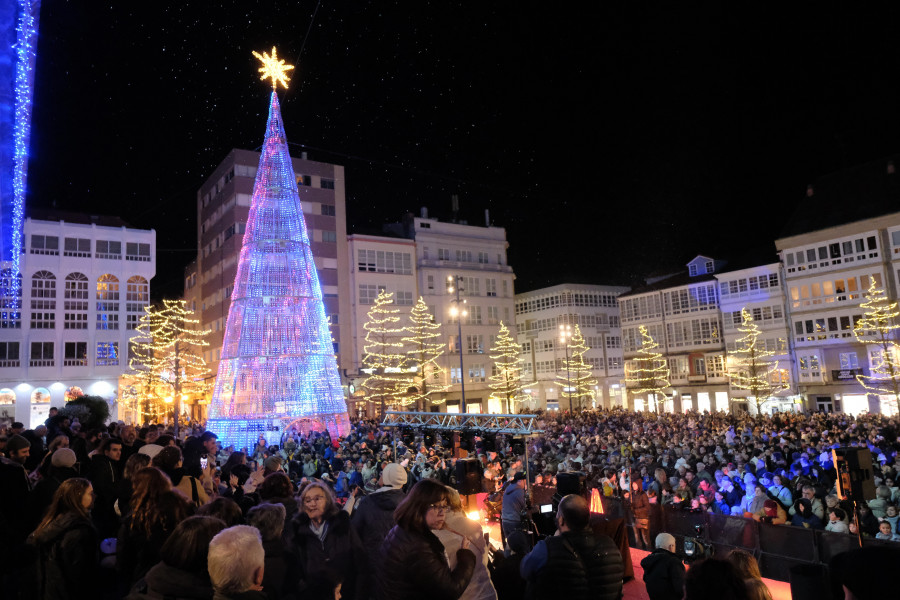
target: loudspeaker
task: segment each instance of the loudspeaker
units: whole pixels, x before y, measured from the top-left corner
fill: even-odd
[[[482,493],[482,484],[483,474],[480,462],[476,459],[459,459],[456,463],[456,488],[460,495],[470,495]]]
[[[866,448],[849,447],[833,449],[833,460],[838,475],[837,482],[838,495],[843,499],[847,499],[859,502],[875,498],[876,494],[874,479],[872,457],[870,451]]]
[[[829,577],[824,565],[816,564],[801,564],[789,568],[789,575],[791,596],[793,600],[820,600],[831,597],[829,590]]]
[[[566,472],[557,474],[557,494],[561,497],[571,494],[586,496],[586,475],[582,472]]]

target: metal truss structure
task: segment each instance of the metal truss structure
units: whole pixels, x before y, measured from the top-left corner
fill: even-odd
[[[396,411],[389,411],[385,413],[381,427],[406,427],[422,430],[437,430],[461,432],[486,433],[496,433],[517,436],[528,436],[544,432],[535,428],[536,415],[482,414],[462,414]]]

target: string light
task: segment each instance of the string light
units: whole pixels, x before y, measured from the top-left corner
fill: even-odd
[[[287,90],[290,79],[286,73],[289,70],[293,70],[295,66],[285,64],[285,59],[277,59],[277,50],[273,45],[271,57],[265,52],[261,55],[253,50],[252,54],[261,61],[263,66],[258,70],[261,74],[260,81],[271,77],[273,92],[277,87],[280,82]]]
[[[445,370],[438,365],[438,360],[444,353],[444,344],[437,341],[441,325],[435,322],[434,316],[428,312],[424,299],[420,296],[409,317],[409,324],[405,329],[409,334],[401,340],[410,346],[406,353],[408,369],[415,371],[421,383],[414,394],[407,395],[405,404],[422,403],[422,408],[428,400],[432,406],[441,404],[446,400],[437,396],[451,387],[442,383]]]
[[[499,334],[496,339],[494,346],[490,349],[490,358],[494,361],[493,372],[491,376],[489,386],[492,392],[489,398],[501,403],[506,402],[506,413],[512,412],[514,403],[521,403],[528,399],[528,396],[522,394],[521,372],[522,368],[521,347],[514,340],[505,324],[501,320]]]
[[[583,407],[582,399],[589,404],[594,398],[593,386],[597,385],[597,380],[593,378],[592,369],[584,360],[584,354],[590,349],[585,343],[580,327],[576,325],[574,329],[574,333],[571,337],[571,342],[567,342],[570,354],[569,358],[564,359],[563,367],[566,371],[566,376],[558,375],[555,383],[562,388],[563,396],[571,402],[574,402]]]
[[[785,375],[777,360],[770,360],[777,353],[759,345],[760,330],[747,308],[742,308],[742,324],[738,329],[744,336],[736,340],[734,352],[730,354],[731,367],[728,373],[732,387],[747,390],[756,403],[757,415],[761,414],[761,407],[773,394],[786,388],[783,381]]]
[[[414,382],[407,368],[407,356],[404,350],[403,327],[396,326],[400,322],[399,309],[393,307],[393,294],[381,290],[367,316],[367,322],[363,325],[366,332],[364,348],[363,369],[369,375],[360,386],[365,390],[368,400],[379,401],[383,415],[387,407],[412,402],[403,400],[407,392]]]
[[[261,433],[277,444],[281,430],[302,419],[307,427],[320,430],[326,429],[335,437],[348,434],[349,421],[321,291],[286,140],[277,95],[272,91],[266,133],[253,191],[247,224],[239,259],[207,427],[218,434],[223,444],[251,448]]]
[[[626,385],[634,397],[645,393],[649,397],[665,396],[665,390],[670,387],[669,377],[670,371],[661,353],[655,351],[659,346],[648,332],[644,325],[639,325],[639,332],[643,340],[635,358],[630,361],[625,375]]]
[[[857,321],[854,327],[854,334],[857,340],[868,347],[875,347],[867,353],[872,359],[871,375],[857,374],[856,379],[864,388],[874,395],[887,394],[893,396],[893,411],[897,412],[900,399],[900,348],[894,339],[896,331],[900,326],[895,322],[899,314],[898,303],[889,301],[884,290],[877,287],[873,277],[865,296],[867,300],[859,305],[864,311],[862,318]]]

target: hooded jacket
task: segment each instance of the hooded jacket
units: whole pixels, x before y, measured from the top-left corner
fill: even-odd
[[[98,578],[99,552],[99,541],[97,532],[91,521],[83,516],[73,512],[59,516],[40,532],[35,531],[29,536],[27,543],[33,555],[31,589],[36,591],[35,598],[51,600],[66,600],[70,598],[94,597]]]
[[[514,482],[511,482],[504,491],[502,506],[502,520],[517,523],[521,522],[521,512],[525,509],[526,505],[525,490]]]
[[[352,525],[366,550],[372,552],[378,549],[395,523],[393,513],[406,496],[402,489],[392,489],[373,493],[362,498],[356,506],[353,512]]]
[[[172,567],[161,562],[149,570],[144,578],[136,584],[132,591],[125,600],[163,599],[168,600],[212,600],[214,592],[207,573],[197,574]]]
[[[644,571],[643,579],[650,600],[682,600],[683,594],[685,567],[682,561],[677,555],[662,548],[658,548],[642,560],[640,564]]]
[[[299,567],[300,589],[300,596],[309,600],[334,598],[334,574],[338,575],[342,582],[342,599],[351,600],[364,597],[366,592],[362,590],[361,583],[367,570],[366,554],[356,533],[351,526],[349,514],[344,511],[339,511],[332,516],[326,517],[327,531],[323,541],[312,531],[309,517],[303,512],[299,513],[292,522],[292,532],[289,550],[296,554]]]

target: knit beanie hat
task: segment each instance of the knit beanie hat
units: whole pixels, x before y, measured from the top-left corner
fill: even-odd
[[[72,468],[77,461],[75,452],[69,448],[58,448],[53,454],[51,460],[52,467],[59,467]]]
[[[398,489],[403,487],[407,482],[408,478],[406,470],[400,465],[395,463],[392,463],[386,466],[382,474],[382,481],[384,486],[392,487]]]
[[[7,447],[7,453],[13,453],[25,448],[30,448],[31,444],[28,440],[19,434],[16,434],[8,438]]]

